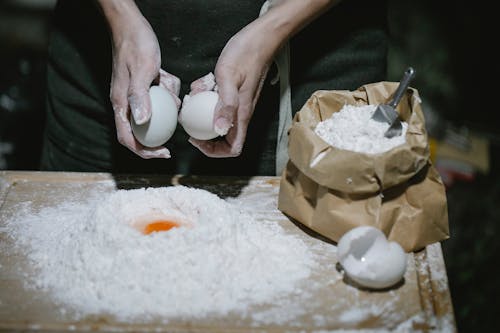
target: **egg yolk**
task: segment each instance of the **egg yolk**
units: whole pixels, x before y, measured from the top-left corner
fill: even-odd
[[[163,220],[159,221],[155,221],[146,225],[143,231],[143,233],[147,235],[153,233],[151,232],[156,232],[167,231],[173,228],[178,227],[179,227],[179,224],[175,222],[166,220]]]

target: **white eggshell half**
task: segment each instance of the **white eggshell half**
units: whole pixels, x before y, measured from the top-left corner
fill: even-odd
[[[219,98],[219,96],[216,92],[210,91],[203,91],[192,96],[186,95],[184,98],[182,107],[179,116],[179,122],[187,133],[193,138],[201,140],[207,140],[215,138],[219,135],[214,128],[214,111]]]
[[[368,288],[377,289],[387,288],[392,286],[401,280],[406,270],[407,260],[406,254],[400,245],[396,242],[388,242],[384,233],[375,227],[367,226],[360,226],[352,229],[341,237],[337,245],[337,251],[338,259],[348,277],[360,285]]]
[[[170,139],[174,132],[177,125],[178,109],[175,101],[173,97],[166,89],[160,86],[152,86],[149,91],[151,103],[151,110],[152,114],[150,120],[144,124],[138,125],[135,122],[132,117],[131,124],[132,130],[135,137],[141,144],[147,147],[157,147],[162,145]]]

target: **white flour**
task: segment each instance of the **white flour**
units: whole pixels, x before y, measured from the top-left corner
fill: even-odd
[[[247,212],[207,191],[179,186],[174,187],[124,190],[90,199],[86,202],[66,202],[52,208],[44,208],[37,212],[28,207],[9,222],[6,228],[20,250],[26,253],[37,274],[27,277],[29,286],[50,292],[58,303],[75,311],[78,316],[110,314],[123,321],[144,320],[160,317],[164,320],[175,318],[198,318],[216,315],[223,316],[232,312],[245,314],[253,304],[272,304],[274,300],[301,292],[300,288],[317,264],[305,243],[297,237],[287,233],[275,222],[256,220]],[[181,227],[162,232],[145,235],[130,226],[130,220],[153,211],[189,223],[189,227]]]
[[[385,131],[389,128],[389,124],[376,121],[371,118],[377,106],[375,105],[356,106],[350,105],[345,105],[339,112],[333,113],[330,118],[318,123],[314,132],[326,142],[333,146],[341,149],[370,154],[383,153],[397,146],[405,143],[405,136],[407,129],[407,123],[402,121],[402,135],[387,139],[384,135]]]

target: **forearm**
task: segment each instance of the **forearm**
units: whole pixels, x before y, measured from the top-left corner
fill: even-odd
[[[127,24],[127,20],[135,18],[141,17],[142,15],[136,4],[134,0],[95,0],[102,13],[106,19],[110,28],[112,32],[118,32],[118,30],[123,28]]]
[[[250,28],[256,30],[256,33],[262,36],[266,36],[267,46],[270,50],[276,51],[288,40],[299,31],[308,24],[341,0],[275,0],[270,2],[270,7],[266,14],[263,15],[253,22],[255,26]]]

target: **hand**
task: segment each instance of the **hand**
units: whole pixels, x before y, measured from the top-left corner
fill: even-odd
[[[285,44],[287,40],[311,21],[340,0],[315,0],[307,1],[299,0],[275,1],[269,2],[269,8],[258,18],[245,27],[229,40],[218,59],[215,70],[215,80],[218,86],[219,102],[216,107],[214,119],[214,127],[217,133],[227,133],[222,139],[206,141],[189,138],[190,142],[206,155],[212,157],[225,157],[240,156],[245,142],[247,129],[269,68],[273,58],[277,51]],[[192,82],[192,87],[203,87],[202,79]]]
[[[265,39],[265,35],[257,34],[258,30],[251,26],[242,30],[230,39],[221,53],[215,68],[215,79],[217,86],[213,82],[213,76],[209,74],[191,83],[191,95],[204,90],[218,90],[219,96],[219,101],[216,107],[214,118],[214,127],[217,133],[226,135],[220,139],[207,141],[190,138],[188,141],[209,157],[235,157],[241,154],[245,141],[248,126],[252,116],[275,50]]]
[[[180,106],[180,101],[177,96],[180,88],[180,79],[160,69],[161,57],[158,40],[150,25],[140,12],[133,1],[129,0],[124,1],[114,0],[100,0],[101,7],[109,23],[112,35],[113,63],[110,97],[115,116],[115,121],[118,141],[138,155],[144,158],[170,158],[170,152],[164,147],[148,148],[139,143],[133,135],[130,123],[130,111],[136,124],[143,124],[151,118],[151,105],[149,95],[149,88],[153,82],[158,83],[168,89]]]

